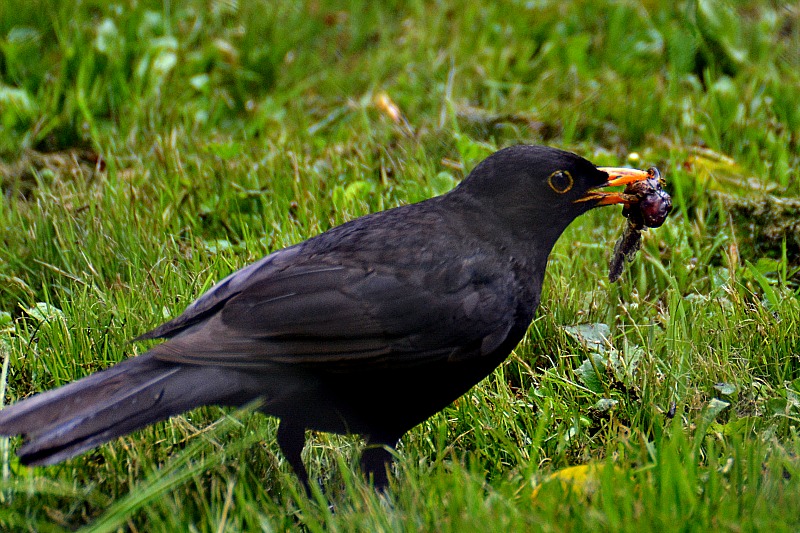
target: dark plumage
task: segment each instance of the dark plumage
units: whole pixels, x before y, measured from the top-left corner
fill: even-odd
[[[548,256],[556,240],[573,219],[595,206],[626,202],[620,194],[599,192],[615,169],[600,169],[577,155],[547,147],[513,146],[487,157],[454,191],[426,201],[364,216],[296,245],[280,250],[225,278],[174,319],[137,339],[168,339],[145,353],[61,388],[33,396],[0,412],[0,435],[25,435],[25,444],[17,451],[24,464],[43,465],[59,462],[133,430],[202,405],[240,406],[260,398],[262,412],[281,418],[277,439],[285,456],[307,488],[309,480],[300,457],[306,430],[365,434],[369,445],[362,454],[361,465],[379,487],[386,484],[391,449],[405,432],[452,402],[497,367],[523,337],[538,305]]]

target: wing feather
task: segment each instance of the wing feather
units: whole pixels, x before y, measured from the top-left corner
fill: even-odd
[[[334,368],[369,360],[381,365],[403,366],[455,356],[462,358],[488,353],[500,345],[515,320],[509,274],[486,274],[493,271],[475,257],[428,271],[370,267],[334,259],[330,256],[316,256],[276,267],[268,262],[260,272],[249,272],[247,283],[233,277],[226,280],[230,294],[219,304],[200,310],[205,314],[199,321],[190,316],[183,320],[187,325],[165,343],[154,348],[154,355],[161,360],[245,367],[274,364],[323,365]]]

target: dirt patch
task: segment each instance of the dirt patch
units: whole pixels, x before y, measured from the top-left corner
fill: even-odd
[[[79,180],[91,183],[100,173],[105,173],[105,160],[98,154],[88,149],[70,149],[58,152],[46,153],[31,150],[25,151],[17,160],[10,163],[0,162],[0,185],[4,196],[30,199],[38,186],[42,183]]]

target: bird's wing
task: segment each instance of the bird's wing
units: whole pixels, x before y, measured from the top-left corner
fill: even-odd
[[[267,262],[258,269],[242,271],[224,281],[227,288],[191,312],[191,307],[164,336],[173,338],[153,349],[157,358],[169,361],[246,367],[271,363],[309,365],[345,366],[367,360],[388,366],[411,365],[436,359],[470,357],[493,352],[505,339],[515,321],[514,284],[510,273],[497,272],[488,257],[476,256],[431,269],[370,267],[324,255],[292,261]]]

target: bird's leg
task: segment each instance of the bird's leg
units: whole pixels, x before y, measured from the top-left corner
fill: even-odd
[[[395,447],[398,439],[379,439],[369,436],[366,446],[362,452],[360,462],[361,469],[367,480],[371,480],[375,489],[381,491],[386,490],[388,486],[388,471],[393,461],[393,456],[391,452]]]
[[[311,492],[308,474],[306,469],[302,461],[301,455],[305,442],[305,427],[302,425],[294,424],[290,421],[282,420],[280,421],[277,433],[277,441],[282,452],[302,484],[308,496],[311,497]]]

